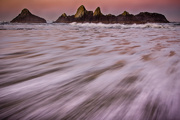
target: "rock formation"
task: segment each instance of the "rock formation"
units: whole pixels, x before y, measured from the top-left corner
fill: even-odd
[[[100,22],[105,23],[122,23],[129,24],[138,23],[136,24],[145,23],[149,23],[147,22],[156,23],[167,23],[169,22],[164,15],[158,13],[154,13],[142,12],[136,15],[130,14],[129,12],[125,11],[121,14],[117,16],[110,14],[106,15],[102,14],[100,7],[97,7],[94,13],[91,11],[87,11],[85,7],[82,4],[77,10],[76,14],[71,16],[67,16],[66,14],[62,14],[55,22],[56,23],[64,23],[77,22],[81,22],[81,23],[85,22],[96,23]]]
[[[117,23],[117,17],[115,15],[109,14],[107,15],[106,16],[109,24],[110,23]]]
[[[78,8],[78,9],[74,17],[76,22],[87,22],[91,21],[93,14],[93,12],[91,11],[87,11],[85,7],[82,5]]]
[[[54,22],[61,23],[69,23],[70,22],[68,16],[67,17],[66,13],[64,13]]]
[[[13,23],[46,23],[46,20],[42,18],[32,14],[28,9],[23,9],[20,14],[11,21]]]
[[[101,12],[100,7],[97,7],[93,14],[93,16],[103,16],[103,14]]]
[[[77,10],[77,11],[74,17],[77,18],[79,18],[84,17],[87,12],[87,11],[83,5],[81,5]]]
[[[93,17],[92,22],[99,23],[97,22],[108,23],[108,18],[104,15],[101,13],[101,11],[100,7],[97,7],[93,14]]]
[[[64,13],[60,16],[66,18],[67,18],[67,17],[66,13]]]
[[[130,15],[129,12],[125,11],[120,15],[126,16]]]
[[[140,21],[142,20],[137,20],[135,16],[134,15],[129,13],[130,12],[124,11],[123,13],[117,16],[117,23],[122,23],[131,24],[140,22],[141,23]]]
[[[137,19],[138,20],[139,20],[143,23],[151,22],[151,23],[155,22],[160,23],[168,23],[169,22],[164,15],[157,13],[150,13],[146,12],[142,12],[140,13],[135,16]]]

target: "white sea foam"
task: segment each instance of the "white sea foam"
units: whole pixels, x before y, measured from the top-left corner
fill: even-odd
[[[173,28],[178,26],[178,23],[170,23],[166,24],[160,23],[154,23],[138,24],[112,24],[96,23],[77,23],[75,22],[67,24],[68,23],[44,23],[40,24],[34,23],[29,24],[25,23],[13,23],[3,22],[1,23],[0,24],[0,30],[57,30],[61,28],[61,26],[68,26],[68,25],[76,27],[85,27],[98,28],[102,28],[119,29],[132,29],[130,28],[138,29],[149,28],[166,29],[173,29]]]
[[[73,26],[84,27],[97,27],[112,28],[126,29],[131,28],[169,28],[171,27],[169,23],[169,25],[167,24],[153,23],[139,24],[110,24],[96,23],[78,23],[74,22],[69,24]]]
[[[69,24],[8,24],[0,25],[0,104],[0,118],[5,119],[72,119],[109,120],[113,119],[136,120],[180,120],[179,112],[180,108],[180,54],[180,26],[173,23],[167,24],[159,24],[153,23],[124,25],[126,24],[78,23],[71,23]]]

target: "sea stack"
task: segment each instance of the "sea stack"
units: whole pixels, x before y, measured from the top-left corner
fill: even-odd
[[[169,22],[164,15],[158,13],[154,13],[142,12],[136,15],[130,14],[129,12],[125,11],[121,14],[117,16],[111,14],[105,15],[102,13],[100,7],[97,7],[94,12],[93,14],[93,11],[87,11],[85,7],[82,4],[77,10],[75,15],[69,16],[68,17],[65,13],[60,16],[55,22],[56,23],[63,23],[78,22],[82,23],[86,22],[93,23],[100,23],[98,22],[105,23],[117,23],[128,24],[132,24],[137,23],[135,24],[149,23],[147,22],[154,23],[167,23]]]
[[[29,10],[25,8],[25,9],[22,10],[20,14],[11,21],[13,23],[46,23],[46,20],[45,19],[32,14]]]
[[[93,14],[93,16],[103,16],[103,13],[102,15],[100,7],[97,7]]]
[[[77,11],[74,17],[77,18],[79,18],[84,17],[87,11],[83,5],[81,5],[77,10]]]
[[[75,13],[74,17],[76,22],[90,22],[92,18],[93,14],[93,11],[87,11],[85,7],[82,5],[77,9],[76,15]]]
[[[93,15],[93,20],[92,21],[96,23],[100,22],[104,23],[108,23],[108,18],[104,15],[102,13],[100,7],[97,7],[94,12]]]
[[[69,23],[70,22],[67,15],[65,14],[67,13],[63,13],[55,22],[56,23]]]
[[[130,12],[124,11],[123,13],[117,16],[117,22],[120,23],[130,24],[137,23],[141,23],[141,21],[137,20],[135,16],[134,15],[129,13]]]
[[[157,13],[142,12],[141,12],[134,17],[138,18],[136,19],[142,22],[143,23],[147,23],[148,22],[153,23],[157,22],[155,23],[169,23],[169,22],[164,15]]]

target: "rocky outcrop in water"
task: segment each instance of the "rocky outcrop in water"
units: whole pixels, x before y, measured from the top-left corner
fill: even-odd
[[[54,22],[57,23],[63,23],[78,22],[82,23],[85,22],[96,23],[100,22],[105,23],[123,23],[128,24],[139,23],[149,23],[147,22],[154,23],[167,23],[169,22],[164,15],[157,13],[142,12],[136,15],[130,14],[129,12],[125,11],[121,14],[117,16],[111,14],[105,15],[102,13],[100,7],[97,7],[95,11],[87,11],[85,7],[82,4],[77,10],[76,14],[71,16],[63,15],[62,15]]]
[[[23,9],[20,14],[11,21],[13,23],[46,23],[46,20],[42,18],[32,14],[28,9]]]
[[[137,20],[141,20],[140,21],[145,23],[148,22],[152,22],[165,23],[169,22],[164,15],[157,13],[142,12],[140,13],[135,16]]]
[[[103,14],[101,12],[100,7],[97,7],[93,14],[93,16],[103,16]]]
[[[69,21],[69,17],[65,14],[67,13],[63,13],[56,21],[56,22],[63,23],[67,23]]]
[[[104,15],[102,13],[100,7],[97,7],[93,14],[93,17],[91,22],[97,23],[100,22],[104,23],[108,23],[108,18]]]
[[[130,12],[124,11],[123,13],[117,16],[117,22],[120,23],[132,24],[135,23],[142,23],[142,21],[140,19],[138,20],[135,15],[128,13]]]
[[[74,17],[75,19],[74,20],[76,21],[87,22],[91,21],[93,13],[93,11],[87,11],[85,7],[82,5],[78,8],[78,9]]]

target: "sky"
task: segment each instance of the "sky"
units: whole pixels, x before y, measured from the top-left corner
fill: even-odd
[[[62,13],[66,13],[67,15],[71,15],[75,14],[77,9],[80,5],[84,5],[88,11],[89,10],[93,11],[98,7],[100,7],[103,14],[109,14],[109,13],[117,15],[121,14],[125,10],[132,14],[137,14],[140,12],[155,12],[160,13],[166,16],[167,19],[172,22],[180,22],[180,0],[0,0],[0,21],[10,21],[20,13],[23,8],[25,8],[29,9],[32,13],[36,15],[44,18],[48,21],[55,21]]]

